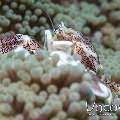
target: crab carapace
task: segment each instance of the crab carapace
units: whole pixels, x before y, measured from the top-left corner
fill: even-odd
[[[94,47],[92,44],[91,40],[86,37],[86,38],[79,32],[76,31],[70,28],[65,27],[63,23],[62,23],[57,27],[59,28],[55,30],[53,36],[53,40],[63,41],[61,40],[67,41],[71,41],[73,44],[72,48],[72,52],[75,53],[79,54],[81,57],[81,62],[85,65],[87,69],[94,71],[96,73],[98,68],[100,64],[98,56]]]

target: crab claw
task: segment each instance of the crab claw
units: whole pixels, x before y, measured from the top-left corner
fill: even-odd
[[[102,83],[101,83],[99,79],[100,79],[96,74],[92,73],[93,74],[89,73],[93,76],[92,77],[93,80],[91,85],[92,87],[91,88],[96,97],[97,97],[102,100],[105,100],[105,102],[110,104],[112,100],[112,94],[110,89]]]

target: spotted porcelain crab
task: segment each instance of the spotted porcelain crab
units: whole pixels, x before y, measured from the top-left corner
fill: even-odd
[[[65,27],[64,23],[61,23],[55,31],[47,30],[45,30],[45,39],[44,48],[48,50],[51,54],[52,55],[57,53],[59,55],[60,59],[59,63],[58,61],[58,66],[62,64],[69,64],[70,62],[74,65],[77,65],[78,61],[79,62],[83,63],[86,68],[86,71],[90,73],[92,77],[93,81],[91,87],[92,90],[95,95],[96,96],[102,99],[108,100],[106,101],[109,103],[110,103],[112,98],[111,90],[104,84],[103,84],[101,79],[97,74],[98,69],[101,67],[99,60],[94,47],[93,46],[90,40],[84,37],[81,33],[74,30],[70,28]],[[69,55],[73,55],[71,54],[75,54],[79,55],[79,60],[78,60],[74,62],[69,60]]]
[[[109,103],[111,101],[112,97],[112,95],[110,89],[103,84],[100,77],[97,74],[97,72],[100,67],[101,66],[99,62],[98,57],[94,48],[90,40],[85,38],[84,37],[82,34],[70,28],[65,27],[63,23],[61,23],[56,30],[52,32],[51,30],[45,30],[45,39],[44,48],[48,50],[49,51],[51,56],[55,54],[58,54],[60,59],[57,65],[59,66],[63,64],[67,64],[78,65],[79,62],[83,63],[86,68],[86,72],[89,72],[91,75],[93,80],[91,86],[91,88],[94,94],[98,97],[102,99],[106,99]],[[26,56],[30,55],[31,51],[32,53],[36,53],[39,47],[40,48],[41,47],[39,43],[32,39],[30,36],[21,34],[17,34],[11,33],[10,35],[6,36],[0,38],[0,53],[3,54],[8,53],[11,51],[18,52],[24,49],[25,50],[26,50],[25,54]],[[75,61],[71,56],[73,54],[77,54],[79,57],[80,58]]]

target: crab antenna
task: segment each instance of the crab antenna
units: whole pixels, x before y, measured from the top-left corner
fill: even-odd
[[[52,26],[53,31],[55,31],[54,25],[52,20],[49,14],[45,11],[44,11],[48,17],[49,20]]]

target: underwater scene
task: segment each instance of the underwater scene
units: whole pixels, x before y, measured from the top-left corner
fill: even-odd
[[[120,0],[0,0],[0,120],[120,120]]]

